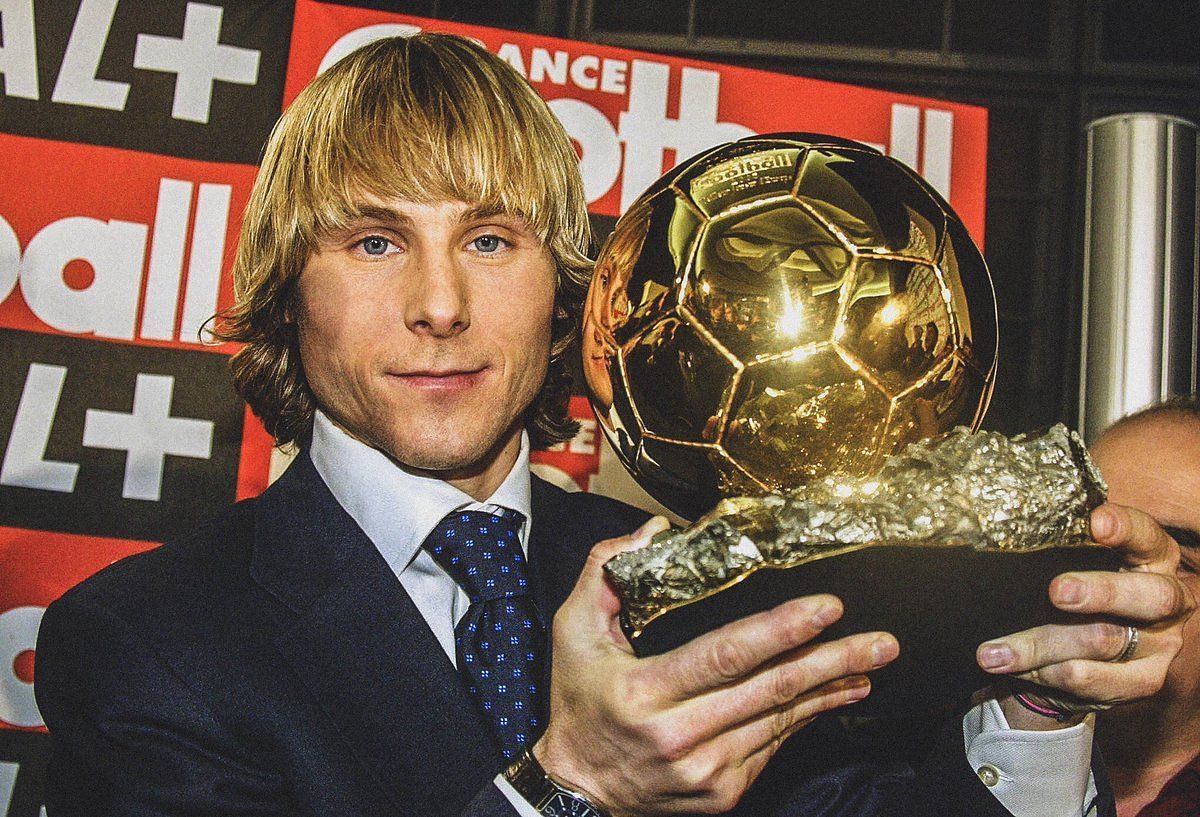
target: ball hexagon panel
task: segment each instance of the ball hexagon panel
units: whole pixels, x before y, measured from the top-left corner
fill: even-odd
[[[883,445],[888,452],[905,441],[933,436],[946,430],[956,422],[969,422],[967,404],[978,403],[984,384],[984,378],[956,354],[952,354],[935,369],[894,398]]]
[[[933,266],[903,259],[861,257],[858,263],[843,319],[839,321],[834,337],[838,344],[869,370],[888,395],[896,395],[917,382],[954,352],[958,342],[947,299],[948,294]]]
[[[789,357],[750,366],[744,371],[731,410],[730,422],[722,440],[723,447],[736,462],[765,484],[777,487],[798,485],[827,474],[856,472],[875,461],[890,411],[890,399],[848,362],[831,343],[808,350],[801,350]]]
[[[605,383],[610,390],[605,395],[593,388],[591,392],[593,409],[603,431],[622,461],[634,462],[641,442],[642,432],[637,422],[635,412],[631,402],[629,382],[624,367],[623,356],[618,352],[613,354],[607,370]]]
[[[852,255],[833,235],[788,197],[776,197],[713,218],[702,231],[681,301],[721,344],[746,364],[788,351],[796,347],[830,339],[845,284],[849,281]]]
[[[861,150],[813,148],[806,152],[794,192],[799,202],[836,230],[850,244],[858,249],[910,256],[931,262],[935,261],[945,232],[946,218],[941,206],[900,164],[875,152]]]
[[[603,290],[593,300],[598,311],[593,317],[610,331],[616,345],[623,345],[673,307],[684,271],[692,255],[695,238],[700,231],[705,218],[673,188],[667,188],[646,202],[636,203],[630,213],[621,219],[602,250],[594,275],[598,275],[593,287]],[[646,235],[654,236],[656,240],[646,241]]]
[[[677,315],[670,315],[660,320],[622,349],[623,369],[628,380],[631,405],[641,431],[663,439],[700,443],[716,442],[725,410],[725,396],[736,375],[738,366],[728,358],[696,328]]]
[[[991,278],[980,252],[961,223],[951,220],[938,265],[946,279],[960,281],[960,286],[951,288],[950,307],[961,338],[960,350],[964,359],[990,382],[997,360],[998,327],[995,296]]]
[[[690,165],[679,176],[674,183],[705,216],[713,217],[747,202],[753,202],[776,195],[786,195],[792,190],[803,151],[800,146],[781,142],[760,141],[740,143],[726,151],[709,155]]]
[[[654,481],[656,488],[655,498],[686,518],[693,519],[710,510],[721,497],[721,469],[714,464],[727,461],[718,448],[684,444],[645,437],[633,461],[639,473]]]

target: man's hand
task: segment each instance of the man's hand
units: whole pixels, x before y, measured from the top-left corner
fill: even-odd
[[[1197,605],[1191,591],[1174,576],[1180,557],[1178,545],[1151,517],[1135,509],[1109,503],[1096,509],[1091,516],[1092,537],[1098,544],[1118,550],[1125,558],[1125,568],[1119,573],[1099,571],[1060,574],[1049,587],[1051,601],[1061,610],[1090,615],[1079,624],[1041,626],[981,645],[976,655],[981,666],[988,672],[1011,675],[1103,707],[1152,695],[1162,686],[1169,665],[1182,646],[1182,626]],[[1001,705],[1014,728],[1049,728],[1054,722],[1023,709],[1014,701],[1001,699]],[[1127,623],[1139,629],[1137,648],[1127,661],[1115,662],[1127,644]]]
[[[533,752],[549,774],[583,791],[616,815],[727,811],[731,809],[785,739],[819,714],[865,697],[871,688],[864,673],[888,663],[898,655],[898,642],[888,633],[865,633],[818,645],[808,643],[843,614],[839,600],[827,594],[796,599],[697,638],[668,653],[639,660],[618,626],[619,600],[603,576],[602,565],[619,552],[644,545],[668,523],[657,517],[630,536],[599,543],[593,550],[574,590],[554,620],[550,723]]]

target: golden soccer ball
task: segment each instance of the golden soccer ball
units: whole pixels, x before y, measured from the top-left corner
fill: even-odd
[[[960,220],[932,188],[905,165],[861,143],[816,134],[771,134],[730,142],[684,162],[643,194],[618,222],[599,255],[588,296],[583,338],[584,371],[599,424],[625,466],[648,493],[685,518],[695,519],[723,497],[779,491],[828,475],[868,475],[902,445],[964,423],[977,429],[990,399],[996,363],[997,323],[993,288],[985,262]]]

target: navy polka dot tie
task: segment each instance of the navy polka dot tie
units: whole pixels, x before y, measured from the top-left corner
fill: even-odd
[[[512,759],[540,734],[539,698],[546,633],[532,598],[526,563],[518,535],[524,515],[504,508],[499,514],[482,511],[457,511],[442,519],[423,545],[467,594],[471,605],[455,628],[456,658],[459,673],[486,719],[492,723],[505,758]]]

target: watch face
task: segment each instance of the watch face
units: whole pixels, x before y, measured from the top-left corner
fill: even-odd
[[[541,813],[547,817],[601,817],[598,812],[586,803],[564,792],[555,792],[541,808]]]

